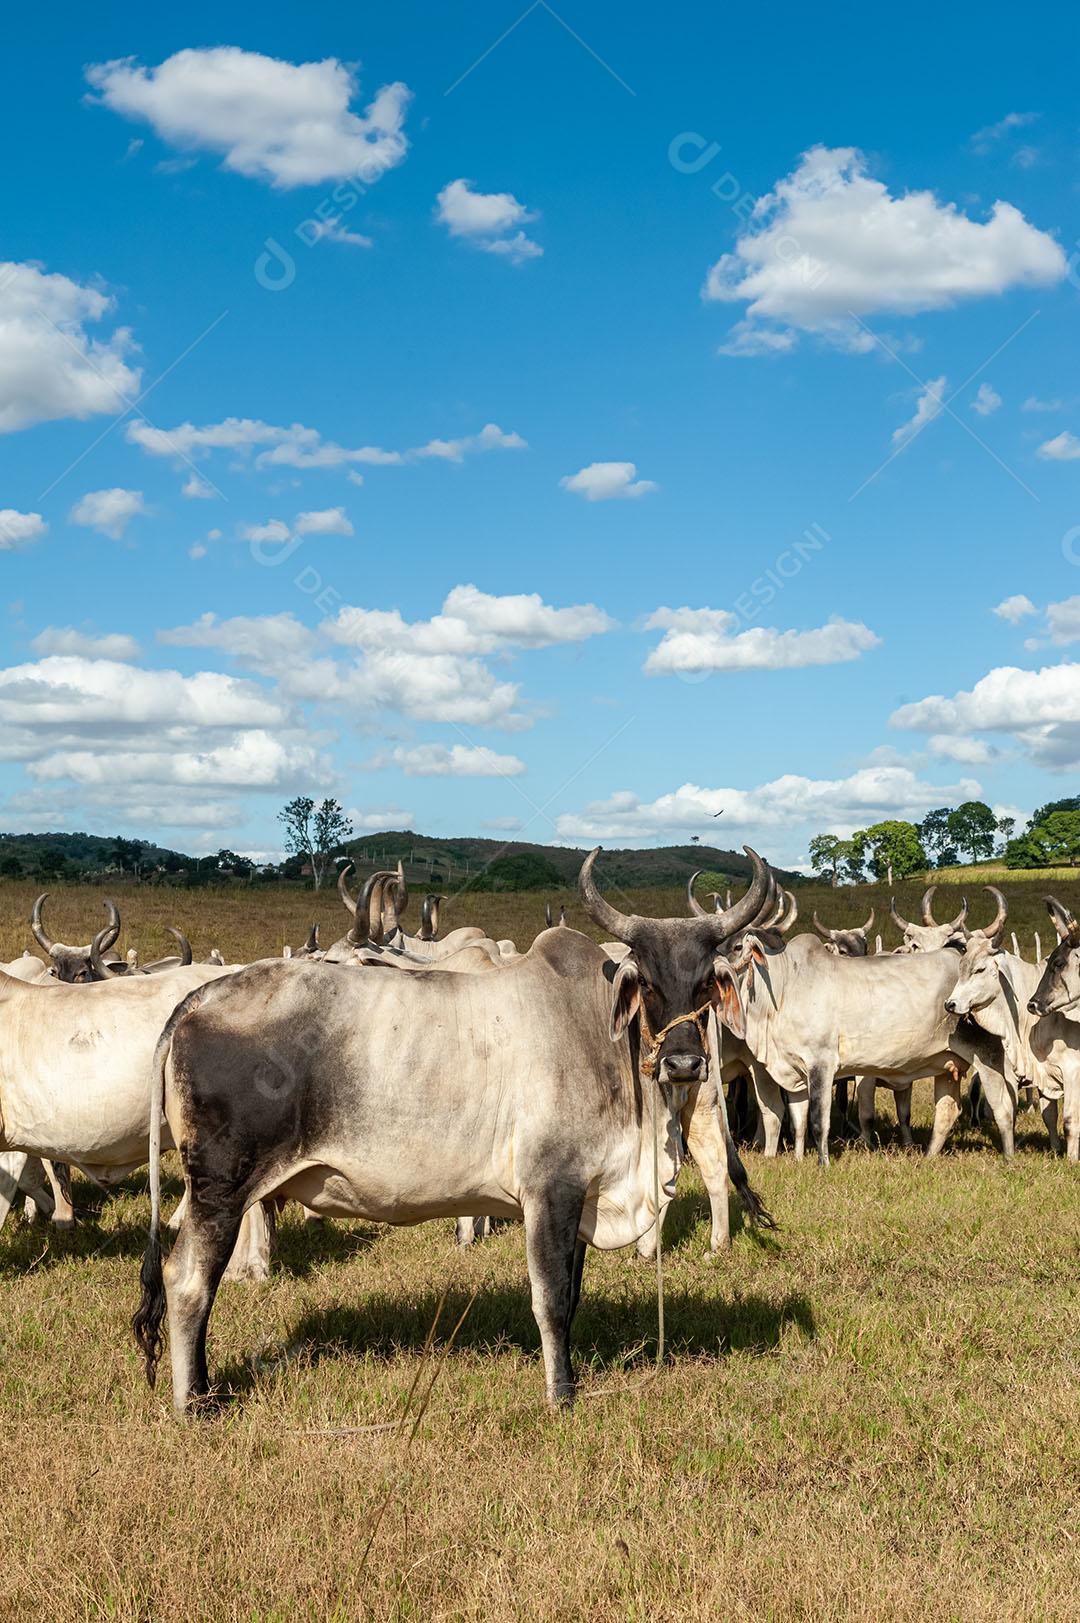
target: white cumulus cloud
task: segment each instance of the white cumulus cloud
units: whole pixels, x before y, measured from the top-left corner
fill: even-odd
[[[981,383],[971,404],[971,409],[981,416],[989,416],[1002,406],[1002,397],[989,382]]]
[[[330,509],[309,511],[298,514],[294,522],[295,532],[301,535],[338,535],[351,536],[355,533],[352,523],[341,505]]]
[[[358,89],[355,73],[337,59],[295,64],[231,46],[181,50],[154,68],[146,68],[130,57],[88,67],[85,75],[102,103],[122,116],[148,123],[163,141],[185,152],[206,151],[222,155],[225,169],[284,188],[356,179],[369,184],[403,161],[409,146],[402,127],[411,92],[400,81],[382,87],[361,114],[350,110]]]
[[[128,328],[117,328],[110,334],[96,336],[89,330],[104,321],[114,306],[107,293],[28,263],[0,262],[0,433],[12,432],[43,422],[67,418],[84,419],[103,413],[119,414],[138,391],[142,372],[128,362],[133,343]]]
[[[1014,625],[1019,623],[1023,619],[1037,613],[1036,607],[1029,597],[1024,594],[1015,594],[1004,599],[991,610],[994,615]]]
[[[485,747],[456,744],[448,746],[433,743],[413,746],[400,746],[374,758],[367,764],[374,769],[395,766],[411,777],[505,777],[521,775],[526,769],[525,763],[515,755],[500,755]]]
[[[597,462],[586,466],[573,475],[561,478],[559,482],[562,488],[582,496],[589,501],[599,501],[615,499],[637,499],[660,488],[655,482],[637,478],[636,464],[632,462]]]
[[[662,629],[665,635],[648,656],[643,667],[648,675],[691,673],[744,669],[787,669],[850,662],[881,643],[879,637],[863,624],[837,618],[806,632],[753,626],[738,632],[741,620],[728,610],[659,608],[645,621],[645,630]]]
[[[905,316],[946,308],[966,299],[1002,293],[1011,288],[1048,286],[1062,280],[1066,271],[1065,253],[1051,235],[1032,226],[1015,206],[999,199],[981,223],[926,190],[893,195],[885,184],[868,174],[866,158],[856,149],[815,147],[803,154],[795,170],[758,201],[736,248],[711,266],[703,292],[705,299],[745,305],[744,325],[783,333],[810,332],[847,348],[868,349],[872,344],[853,319],[883,312]]]
[[[43,537],[48,531],[48,524],[39,513],[23,513],[14,509],[0,509],[0,551],[20,550],[32,544]]]
[[[1055,461],[1067,461],[1080,460],[1080,438],[1067,430],[1038,446],[1036,454],[1040,459]]]
[[[114,540],[122,539],[128,525],[134,517],[148,512],[142,492],[117,487],[87,493],[73,505],[69,517],[74,524],[93,529]]]
[[[68,627],[47,627],[33,639],[31,646],[38,655],[69,655],[118,661],[130,661],[140,659],[142,651],[140,645],[134,637],[123,633],[95,634]]]
[[[915,411],[911,418],[894,430],[892,437],[893,444],[898,447],[906,445],[928,424],[937,418],[943,408],[944,392],[947,386],[947,380],[944,375],[925,384],[917,399]]]
[[[474,189],[471,181],[460,178],[451,182],[438,193],[435,212],[437,220],[447,228],[452,236],[466,239],[475,246],[503,257],[516,264],[540,257],[544,250],[519,227],[535,219],[536,215],[509,193],[482,193]]]

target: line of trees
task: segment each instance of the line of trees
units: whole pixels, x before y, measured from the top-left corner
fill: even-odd
[[[1057,866],[1076,866],[1080,858],[1080,797],[1070,797],[1047,803],[1034,811],[1026,829],[1018,836],[1007,841],[1004,853],[1005,865],[1015,869]]]
[[[868,872],[874,879],[890,883],[918,872],[955,865],[965,858],[972,862],[987,860],[997,854],[1008,855],[1016,820],[1009,817],[997,818],[990,806],[980,801],[968,801],[955,808],[942,807],[932,810],[918,823],[900,819],[887,819],[855,832],[847,840],[831,834],[819,834],[809,842],[809,856],[815,873],[835,884],[864,882]]]

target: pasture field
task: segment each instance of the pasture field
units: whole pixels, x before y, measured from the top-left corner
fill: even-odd
[[[227,1396],[219,1415],[179,1425],[171,1416],[167,1371],[151,1394],[128,1332],[149,1208],[144,1175],[108,1198],[76,1178],[82,1224],[71,1237],[12,1222],[0,1235],[0,1424],[7,1448],[0,1536],[0,1616],[135,1619],[427,1619],[1074,1618],[1080,1584],[1080,1194],[1076,1168],[1050,1159],[1039,1119],[1021,1116],[1015,1165],[1005,1168],[988,1136],[958,1129],[944,1158],[931,1164],[891,1147],[891,1095],[879,1094],[885,1150],[840,1149],[830,1170],[747,1155],[750,1178],[781,1225],[774,1235],[734,1223],[731,1253],[709,1258],[707,1204],[695,1174],[686,1173],[664,1234],[669,1361],[657,1370],[654,1270],[626,1253],[590,1253],[574,1341],[584,1380],[575,1413],[554,1418],[545,1410],[537,1333],[529,1310],[521,1228],[504,1225],[487,1244],[457,1253],[449,1220],[397,1231],[357,1222],[304,1226],[295,1207],[282,1217],[274,1278],[264,1286],[223,1286],[211,1325],[210,1363]],[[313,900],[295,892],[180,893],[141,889],[116,896],[140,951],[157,953],[162,921],[188,928],[196,948],[250,958],[304,938]],[[542,919],[544,897],[513,895],[455,901],[444,926],[476,920],[525,946]],[[81,941],[102,914],[96,891],[58,891],[46,916],[54,938]],[[3,954],[22,950],[32,887],[2,888]],[[801,891],[801,905],[830,902],[829,923],[853,922],[871,891]],[[1037,885],[1005,886],[1022,925],[1050,933]],[[658,892],[611,898],[627,910],[682,912],[681,896]],[[328,942],[346,921],[332,894],[315,907]],[[916,1087],[919,1144],[928,1139],[928,1086]],[[901,910],[914,913],[920,886],[899,888]],[[176,1159],[169,1157],[168,1196],[179,1195]]]

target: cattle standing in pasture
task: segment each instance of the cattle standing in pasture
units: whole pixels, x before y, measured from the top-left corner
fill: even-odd
[[[1062,1153],[1058,1127],[1058,1101],[1074,1092],[1080,1072],[1080,1026],[1072,1027],[1062,1014],[1036,1015],[1030,1008],[1043,975],[1042,968],[994,946],[984,938],[968,942],[957,983],[946,1005],[948,1011],[971,1016],[983,1029],[999,1037],[1003,1043],[1005,1098],[1000,1097],[994,1084],[999,1080],[989,1075],[983,1078],[983,1089],[1001,1132],[1003,1119],[1011,1125],[1015,1117],[1021,1088],[1031,1085],[1036,1089],[1053,1153]],[[1066,1104],[1066,1124],[1071,1114]]]
[[[100,1183],[115,1183],[145,1163],[149,1154],[150,1116],[150,1067],[156,1040],[173,1007],[192,989],[234,971],[204,965],[180,968],[166,974],[125,976],[87,984],[58,981],[28,985],[0,974],[0,1149],[75,1166]],[[268,1234],[264,1214],[255,1211],[244,1225],[244,1250],[236,1256],[237,1277],[264,1277],[268,1267]]]
[[[671,1197],[682,1151],[680,1116],[688,1088],[709,1080],[703,1026],[711,1006],[736,1029],[740,1023],[739,987],[721,949],[727,937],[758,914],[769,880],[756,856],[754,882],[730,916],[675,921],[624,916],[603,900],[592,879],[595,850],[581,868],[580,891],[588,916],[631,949],[617,967],[591,940],[571,929],[542,933],[525,956],[496,975],[398,975],[278,962],[261,964],[189,995],[168,1020],[156,1049],[151,1163],[152,1225],[134,1328],[153,1379],[167,1296],[174,1403],[180,1410],[209,1390],[204,1337],[217,1286],[246,1206],[269,1196],[290,1195],[322,1212],[399,1223],[475,1213],[523,1218],[534,1316],[540,1329],[549,1401],[567,1405],[576,1391],[568,1346],[587,1242],[607,1249],[635,1242],[658,1218],[655,1168],[662,1201]],[[163,1110],[184,1161],[188,1206],[162,1279],[159,1226],[160,1134]],[[752,1214],[763,1215],[733,1146],[728,1146],[733,1180]]]
[[[1046,897],[1046,904],[1058,936],[1058,943],[1041,966],[1041,976],[1028,1004],[1028,1011],[1037,1018],[1036,1034],[1042,1035],[1047,1020],[1052,1022],[1050,1029],[1068,1054],[1068,1065],[1063,1076],[1063,1125],[1069,1161],[1080,1161],[1080,1082],[1074,1062],[1080,1051],[1080,927],[1072,913],[1053,897]]]
[[[755,1060],[753,1075],[764,1113],[779,1122],[780,1088],[798,1096],[804,1090],[820,1163],[828,1165],[828,1130],[833,1081],[842,1076],[869,1075],[902,1088],[926,1074],[935,1077],[935,1119],[928,1154],[938,1154],[959,1113],[959,1075],[978,1054],[980,1065],[1000,1069],[1000,1045],[976,1028],[959,1031],[957,1018],[946,1014],[944,1005],[958,979],[959,953],[949,949],[905,955],[851,958],[832,955],[817,937],[803,934],[785,947],[751,933],[746,937],[741,962],[744,972],[745,1045]]]

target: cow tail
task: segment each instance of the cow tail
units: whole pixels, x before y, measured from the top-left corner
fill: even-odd
[[[717,1107],[725,1140],[730,1180],[750,1220],[763,1228],[776,1229],[778,1226],[759,1196],[750,1185],[745,1168],[731,1133],[722,1081],[717,1081]]]
[[[170,1016],[156,1044],[151,1069],[149,1168],[151,1203],[150,1229],[140,1271],[141,1300],[132,1320],[133,1336],[144,1356],[146,1377],[151,1389],[156,1385],[157,1365],[163,1346],[162,1326],[166,1316],[167,1304],[164,1286],[161,1241],[161,1153],[166,1063],[175,1029],[180,1020],[198,1006],[200,988],[182,1001]]]

